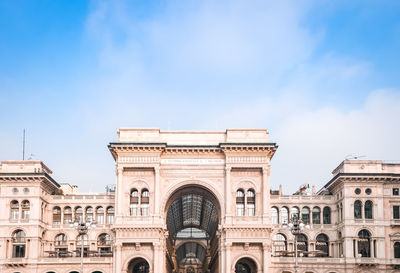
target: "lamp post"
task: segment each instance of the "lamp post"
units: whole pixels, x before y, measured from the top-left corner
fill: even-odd
[[[70,224],[70,227],[75,228],[78,232],[82,239],[81,246],[80,260],[80,264],[81,270],[80,268],[80,273],[83,273],[83,260],[84,246],[83,235],[87,235],[89,229],[97,227],[96,226],[95,221],[85,222],[84,222],[82,218],[80,219],[77,218],[74,222]]]
[[[306,226],[303,222],[298,216],[299,215],[295,214],[289,219],[289,223],[285,223],[281,226],[284,228],[289,228],[289,229],[294,236],[294,240],[295,260],[295,264],[294,269],[295,267],[295,273],[298,273],[298,268],[297,251],[298,253],[297,246],[297,237],[304,229],[308,229],[311,227],[307,224]]]

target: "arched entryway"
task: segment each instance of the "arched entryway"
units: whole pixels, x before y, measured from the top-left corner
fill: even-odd
[[[252,259],[248,258],[241,258],[235,265],[235,273],[255,273],[257,272],[257,268],[256,264]]]
[[[166,204],[165,213],[165,217],[169,235],[167,239],[167,257],[166,272],[170,273],[174,271],[181,272],[206,272],[217,273],[219,260],[218,257],[218,248],[219,240],[216,233],[220,219],[220,205],[214,194],[209,190],[197,184],[192,184],[181,187],[171,195]]]
[[[136,258],[132,260],[131,260],[128,266],[128,273],[148,273],[150,272],[150,268],[149,264],[145,259],[141,258]]]

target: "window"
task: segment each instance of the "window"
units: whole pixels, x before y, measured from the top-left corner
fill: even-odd
[[[53,208],[53,224],[57,225],[61,224],[61,208],[57,206]]]
[[[397,206],[393,206],[393,219],[400,219],[400,206],[396,205]]]
[[[274,207],[272,207],[270,211],[271,219],[271,224],[278,224],[279,222],[279,217],[278,208]]]
[[[364,215],[365,219],[373,219],[373,205],[372,201],[369,200],[365,202],[364,211]]]
[[[400,258],[400,242],[395,242],[394,245],[394,258]]]
[[[86,257],[88,256],[88,251],[89,241],[88,236],[87,234],[77,235],[76,247],[77,246],[76,253],[77,251],[77,256],[81,256],[81,251],[83,246],[83,256]]]
[[[302,252],[307,252],[308,250],[308,241],[307,236],[303,234],[299,234],[297,240],[297,250],[301,252],[304,251]]]
[[[275,255],[286,254],[283,252],[287,250],[287,240],[285,235],[280,233],[279,233],[274,236],[273,243]]]
[[[19,218],[19,202],[17,200],[13,200],[10,205],[10,216],[11,220],[18,220]]]
[[[13,191],[12,189],[13,194],[18,194],[19,190],[17,188],[13,188]]]
[[[15,258],[24,258],[25,256],[25,244],[26,240],[25,238],[26,236],[24,231],[20,230],[16,230],[13,234],[12,239],[13,246],[13,250],[12,257]]]
[[[356,188],[355,190],[355,194],[359,195],[361,193],[361,189],[360,188]]]
[[[307,207],[303,207],[302,210],[302,220],[304,224],[310,224],[310,209]]]
[[[195,273],[195,271],[193,267],[189,267],[188,269],[187,267],[186,273]]]
[[[102,224],[100,225],[104,224],[104,208],[100,206],[96,208],[96,220],[97,224]]]
[[[78,223],[79,222],[83,221],[83,208],[79,206],[77,207],[75,207],[75,219]]]
[[[244,195],[244,191],[240,189],[236,191],[236,215],[239,216],[244,216],[244,201],[245,203]]]
[[[62,234],[58,234],[55,238],[54,244],[55,248],[55,250],[58,256],[68,256],[68,252],[67,237],[65,234],[61,233]]]
[[[255,195],[254,190],[251,189],[247,191],[247,215],[250,216],[255,216]]]
[[[324,207],[323,212],[323,224],[331,224],[331,211],[330,207]]]
[[[319,234],[316,238],[316,250],[321,251],[321,256],[329,256],[329,239],[327,235],[323,234]]]
[[[149,191],[147,189],[143,189],[145,190],[142,190],[141,198],[140,203],[141,201],[141,215],[144,216],[148,216],[149,214]]]
[[[23,190],[24,194],[29,194],[29,192],[30,192],[28,188],[24,188]]]
[[[361,219],[362,217],[362,204],[360,200],[356,200],[354,204],[354,218],[357,219]]]
[[[364,257],[371,257],[370,248],[370,235],[369,231],[365,230],[361,230],[358,234],[358,252],[359,256]]]
[[[103,233],[99,235],[97,241],[98,251],[101,257],[102,256],[106,256],[112,253],[111,246],[112,244],[111,237],[110,235],[106,233]]]
[[[23,220],[27,220],[29,219],[30,211],[30,202],[28,200],[24,200],[21,204],[22,210],[22,218]]]
[[[138,209],[139,207],[139,194],[137,190],[136,189],[132,189],[134,190],[131,190],[130,205],[130,215],[133,216],[137,216],[139,213]]]
[[[71,207],[67,206],[64,209],[64,224],[67,224],[72,223],[72,211]]]
[[[369,195],[373,192],[372,191],[370,188],[367,188],[365,191],[366,194]]]
[[[288,208],[286,207],[282,207],[281,212],[281,223],[284,224],[288,224]]]
[[[321,224],[321,220],[320,217],[321,211],[319,207],[314,207],[312,211],[312,218],[313,224]]]
[[[399,194],[399,188],[394,188],[392,189],[392,193],[394,196],[398,196]]]
[[[111,206],[107,208],[107,224],[113,224],[114,216],[114,208]]]
[[[86,207],[86,222],[90,222],[89,223],[93,222],[94,218],[94,214],[93,207],[89,206],[90,207]]]
[[[291,217],[295,218],[294,217],[300,218],[299,217],[299,208],[295,206],[296,207],[292,207],[291,210]]]

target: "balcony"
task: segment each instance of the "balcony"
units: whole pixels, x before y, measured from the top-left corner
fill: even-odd
[[[399,227],[400,225],[400,219],[391,219],[390,222],[391,227]]]

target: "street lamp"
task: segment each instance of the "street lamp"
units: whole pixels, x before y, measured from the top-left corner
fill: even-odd
[[[81,247],[81,251],[80,255],[81,259],[80,264],[81,267],[80,272],[83,273],[83,258],[84,248],[83,235],[87,235],[89,229],[92,229],[96,227],[95,221],[85,222],[84,223],[83,219],[76,218],[75,222],[71,223],[70,226],[71,228],[75,228],[78,232],[81,238],[82,238]]]
[[[297,248],[297,237],[304,229],[308,229],[311,227],[307,224],[306,226],[303,222],[298,216],[299,215],[295,214],[289,219],[289,223],[285,223],[281,226],[284,228],[289,228],[289,229],[294,236],[294,240],[295,258],[295,273],[299,272],[298,271]]]

